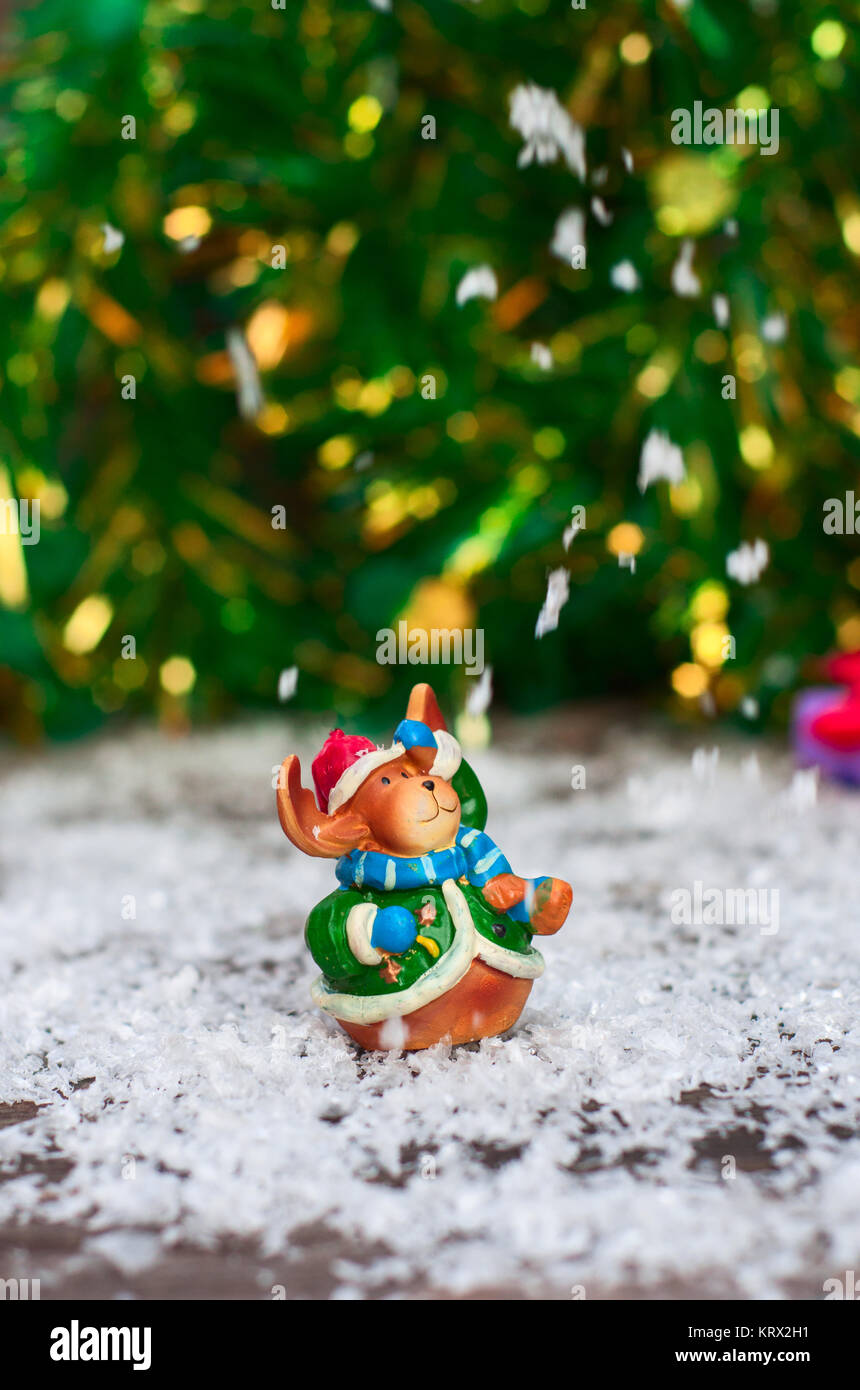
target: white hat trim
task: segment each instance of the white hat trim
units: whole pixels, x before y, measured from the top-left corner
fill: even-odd
[[[351,765],[345,769],[331,791],[328,800],[328,814],[332,814],[353,796],[363,782],[377,768],[403,755],[405,750],[402,744],[396,743],[389,749],[379,748],[361,753]]]
[[[430,770],[431,774],[435,774],[449,781],[456,773],[462,760],[462,755],[459,743],[451,734],[444,730],[440,729],[434,732],[434,736],[438,749],[438,753]]]

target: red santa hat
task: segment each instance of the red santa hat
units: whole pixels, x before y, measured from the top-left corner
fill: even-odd
[[[320,807],[326,814],[332,814],[350,799],[370,773],[380,766],[401,756],[405,750],[402,744],[396,742],[389,748],[381,748],[363,736],[346,734],[339,728],[331,732],[318,755],[313,761],[311,769]]]

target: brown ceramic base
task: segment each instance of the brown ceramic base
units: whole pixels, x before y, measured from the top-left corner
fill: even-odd
[[[451,1044],[459,1044],[497,1035],[512,1027],[519,1017],[532,988],[533,980],[510,977],[475,959],[464,977],[443,996],[403,1017],[404,1035],[402,1041],[395,1041],[392,1037],[396,1030],[392,1027],[385,1034],[386,1022],[364,1025],[337,1020],[350,1037],[369,1050],[421,1050],[444,1040]]]

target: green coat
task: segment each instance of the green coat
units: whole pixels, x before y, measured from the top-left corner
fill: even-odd
[[[522,978],[536,978],[545,968],[540,953],[531,945],[532,933],[526,925],[492,909],[479,889],[466,881],[448,880],[444,885],[383,892],[353,888],[335,890],[312,910],[306,926],[306,942],[323,975],[311,989],[317,1006],[349,1022],[371,1023],[413,1011],[447,992],[465,974],[476,955],[503,973]],[[435,920],[426,924],[417,923],[419,935],[437,946],[438,954],[420,940],[393,959],[400,968],[396,980],[382,955],[372,964],[361,961],[350,944],[349,913],[361,905],[401,906],[417,914],[426,903],[435,907]]]

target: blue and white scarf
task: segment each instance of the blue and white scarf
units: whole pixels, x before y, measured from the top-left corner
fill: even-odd
[[[465,877],[475,886],[482,887],[491,879],[500,874],[512,872],[510,864],[490,836],[479,830],[461,826],[457,833],[455,846],[414,858],[388,856],[380,852],[355,850],[339,859],[336,866],[336,876],[343,887],[367,888],[385,892],[427,886],[440,886],[445,880]],[[526,880],[529,885],[524,900],[508,909],[507,914],[519,922],[528,922],[535,889],[545,878]]]

